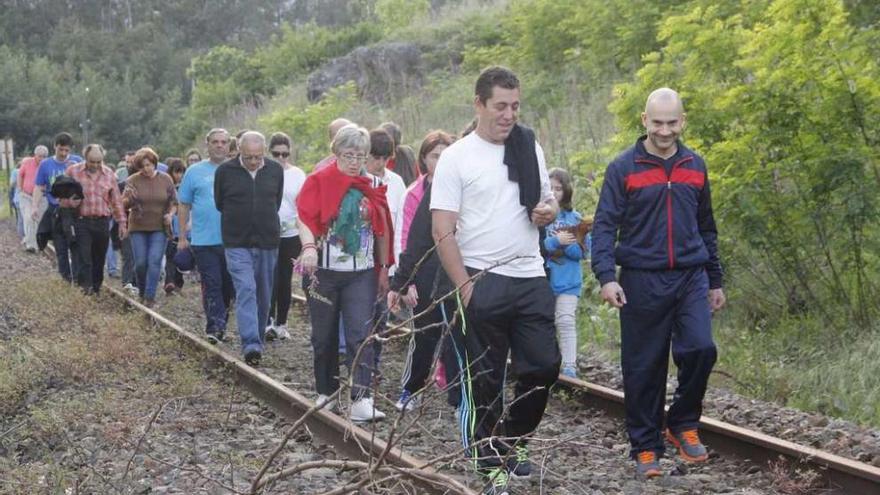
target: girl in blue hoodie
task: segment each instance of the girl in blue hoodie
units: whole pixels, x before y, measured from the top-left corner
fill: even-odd
[[[589,235],[579,243],[575,234],[561,228],[577,226],[582,220],[581,215],[572,209],[572,199],[573,191],[571,177],[567,171],[559,168],[549,170],[551,189],[560,207],[560,211],[554,222],[547,226],[544,244],[547,254],[546,264],[549,274],[550,285],[556,297],[555,322],[559,335],[560,350],[562,355],[562,374],[571,377],[576,377],[577,336],[576,325],[577,306],[582,287],[582,273],[581,262],[589,251]]]

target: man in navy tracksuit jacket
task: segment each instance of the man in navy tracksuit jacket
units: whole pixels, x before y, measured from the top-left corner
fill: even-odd
[[[647,132],[635,145],[618,156],[607,168],[592,233],[592,268],[602,287],[602,298],[620,310],[626,423],[638,472],[648,477],[661,475],[658,459],[663,454],[664,410],[669,348],[671,342],[673,359],[678,369],[678,385],[666,421],[665,434],[686,461],[699,463],[707,458],[705,447],[700,443],[697,431],[709,375],[716,359],[716,349],[711,336],[711,313],[723,307],[722,272],[717,252],[717,233],[712,211],[708,174],[703,159],[678,141],[686,119],[679,96],[672,89],[662,88],[650,94],[642,120]],[[615,265],[621,266],[618,284]]]

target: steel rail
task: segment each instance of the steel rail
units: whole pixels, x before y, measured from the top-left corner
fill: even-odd
[[[846,495],[880,495],[880,468],[781,439],[769,435],[703,416],[699,429],[701,437],[711,449],[727,455],[743,458],[761,465],[777,461],[782,457],[797,465],[806,465],[821,476],[828,489],[827,493]],[[560,376],[557,386],[572,395],[583,404],[603,411],[607,414],[618,417],[624,417],[624,394],[616,390],[577,379]]]
[[[314,402],[219,347],[211,344],[200,336],[182,327],[166,317],[140,303],[121,290],[105,284],[103,290],[143,313],[152,321],[170,331],[171,335],[183,342],[196,351],[205,355],[215,365],[232,372],[237,380],[246,390],[290,421],[296,421],[314,406]],[[388,447],[387,443],[372,433],[335,414],[325,410],[317,410],[306,420],[305,425],[313,434],[334,446],[337,452],[347,457],[368,461],[382,455]],[[394,446],[385,454],[385,459],[389,464],[412,471],[411,480],[429,493],[443,494],[456,493],[467,495],[477,495],[462,482],[461,489],[455,490],[449,487],[441,487],[426,480],[435,479],[436,469],[427,466],[428,462],[406,453]],[[423,472],[427,476],[419,476],[417,472]],[[55,251],[51,245],[46,250]]]

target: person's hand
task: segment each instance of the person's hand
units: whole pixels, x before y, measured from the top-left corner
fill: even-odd
[[[42,216],[39,210],[34,210],[31,216],[33,221],[40,221]]]
[[[389,310],[396,313],[400,310],[399,304],[401,300],[401,295],[396,291],[390,290],[387,295],[386,302]]]
[[[466,309],[469,305],[473,291],[473,282],[469,280],[465,284],[460,287],[460,293],[461,301]]]
[[[710,306],[710,309],[713,313],[720,310],[725,305],[726,301],[726,297],[721,287],[716,289],[710,289],[708,293],[708,297]]]
[[[181,232],[177,244],[177,250],[180,251],[184,250],[189,246],[189,242],[187,238],[186,237],[185,233]]]
[[[568,246],[574,244],[576,241],[575,235],[573,233],[566,231],[561,231],[556,234],[557,239],[562,246]]]
[[[300,256],[300,265],[304,273],[311,276],[316,270],[318,262],[318,254],[316,248],[310,246],[305,248],[304,248]]]
[[[406,294],[402,295],[402,300],[407,306],[411,308],[415,307],[418,303],[418,293],[415,285],[413,284],[408,287]]]
[[[603,285],[601,289],[601,296],[604,301],[616,308],[622,308],[626,303],[626,298],[623,289],[616,281],[612,281]]]
[[[126,226],[121,226],[121,224],[118,228],[118,235],[120,240],[125,239],[128,235],[128,230]]]
[[[537,204],[535,208],[532,211],[532,222],[539,227],[545,226],[552,222],[555,218],[553,208],[548,204],[542,202]]]
[[[168,226],[172,226],[172,220],[174,215],[172,213],[168,213],[163,216],[164,224]]]

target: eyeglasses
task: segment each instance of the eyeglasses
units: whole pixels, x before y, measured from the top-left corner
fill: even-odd
[[[339,156],[342,159],[348,162],[353,163],[365,163],[367,159],[367,154],[360,154],[346,153]]]
[[[280,152],[272,151],[271,153],[274,158],[287,158],[291,155],[290,154],[289,152]]]

